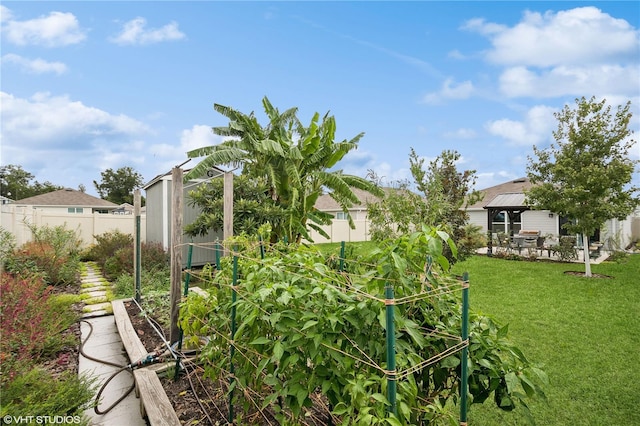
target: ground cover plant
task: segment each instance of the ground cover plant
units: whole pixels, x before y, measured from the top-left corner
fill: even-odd
[[[314,249],[289,248],[261,259],[242,254],[237,260],[238,284],[233,284],[231,258],[225,258],[221,272],[213,276],[208,299],[191,295],[181,309],[181,325],[187,336],[205,336],[209,339],[200,359],[209,378],[227,381],[233,373],[230,389],[238,389],[238,403],[246,410],[256,407],[267,410],[282,424],[305,424],[306,417],[315,415],[318,403],[332,413],[332,421],[341,424],[424,424],[454,423],[458,413],[450,407],[458,402],[459,355],[454,350],[460,344],[460,306],[459,281],[448,274],[449,262],[443,254],[443,244],[452,243],[447,235],[435,229],[425,229],[421,232],[393,240],[372,253],[362,270],[353,261],[348,275],[328,265],[327,258]],[[486,317],[472,313],[470,341],[470,391],[474,402],[481,403],[490,398],[500,409],[511,410],[517,406],[525,409],[530,397],[541,396],[546,376],[506,339],[507,329]],[[396,305],[398,394],[397,418],[388,418],[385,336],[383,294],[388,283],[392,283],[399,301]],[[232,338],[230,314],[234,308],[237,312],[237,327]],[[452,354],[430,364],[427,360],[453,348]],[[237,299],[231,295],[232,286],[237,292]],[[229,371],[231,358],[234,365]]]
[[[636,274],[640,269],[640,255],[632,254],[622,263],[607,262],[593,266],[593,273],[612,277],[589,279],[564,273],[568,271],[580,271],[580,264],[543,262],[517,262],[480,256],[476,256],[454,266],[454,272],[469,271],[471,277],[470,298],[472,308],[508,325],[513,342],[532,358],[541,363],[550,378],[547,390],[548,403],[534,402],[529,407],[539,425],[604,425],[640,424],[640,414],[637,409],[640,355],[640,324],[637,319],[640,308],[640,288]],[[476,425],[518,425],[521,421],[510,413],[495,411],[483,406],[473,405],[469,414],[470,422]]]
[[[2,397],[0,404],[0,416],[72,416],[75,422],[83,422],[81,416],[84,409],[89,407],[93,394],[91,381],[83,377],[78,377],[77,364],[79,297],[75,294],[67,294],[62,291],[71,287],[66,279],[62,282],[53,278],[63,276],[57,273],[60,269],[59,259],[74,257],[74,252],[54,251],[62,246],[57,244],[65,237],[40,246],[38,241],[28,244],[29,250],[18,249],[6,254],[3,259],[13,272],[0,274],[0,327],[2,334],[0,341],[0,390]],[[44,251],[36,250],[36,260],[22,268],[16,259],[29,262],[33,247],[47,247]],[[68,277],[78,277],[77,262],[70,262],[67,269]],[[54,262],[45,262],[42,253],[53,253],[56,257]],[[66,234],[59,229],[50,235],[59,237]],[[49,286],[46,280],[52,280],[57,286]]]

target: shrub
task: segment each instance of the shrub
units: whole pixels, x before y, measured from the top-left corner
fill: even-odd
[[[10,380],[28,366],[50,354],[54,354],[67,344],[77,344],[69,341],[61,333],[76,321],[77,317],[70,308],[73,299],[69,297],[51,295],[51,287],[47,286],[41,278],[35,277],[28,278],[14,276],[10,274],[3,274],[0,280],[0,287],[2,296],[0,300],[0,324],[3,336],[0,340],[0,355],[3,370],[10,373],[2,376],[2,381]]]
[[[8,259],[9,255],[15,250],[16,242],[14,235],[8,231],[1,227],[0,228],[0,272],[3,270],[2,265],[4,265]]]
[[[123,234],[118,231],[110,232],[95,237],[98,242],[83,256],[87,259],[92,259],[96,261],[102,270],[106,278],[110,280],[116,280],[121,274],[132,274],[134,269],[134,258],[133,254],[134,244],[133,238],[129,235]],[[149,271],[155,269],[168,267],[169,263],[169,256],[160,243],[141,243],[141,269]]]
[[[56,379],[48,372],[41,368],[37,367],[18,377],[2,389],[2,407],[0,411],[0,418],[7,415],[16,416],[74,416],[73,424],[87,424],[87,420],[83,420],[83,411],[91,406],[91,400],[94,394],[93,385],[93,380],[85,377],[78,377],[74,372],[66,372]]]
[[[95,236],[97,243],[91,247],[84,257],[95,260],[104,272],[106,263],[119,249],[133,245],[133,237],[130,235],[121,233],[120,231],[116,230],[117,231],[109,232]]]
[[[386,357],[384,316],[386,300],[381,298],[389,284],[395,289],[396,362],[398,394],[398,418],[389,424],[436,424],[447,420],[449,407],[458,403],[458,379],[460,375],[460,358],[452,349],[460,334],[461,310],[460,294],[453,294],[462,285],[450,272],[450,263],[442,251],[445,243],[455,257],[456,249],[452,240],[441,229],[424,227],[422,232],[384,242],[360,263],[353,261],[348,275],[329,268],[321,254],[302,248],[259,259],[239,256],[237,269],[240,282],[234,284],[229,256],[222,260],[223,268],[208,278],[215,284],[208,288],[209,297],[189,297],[182,306],[180,324],[191,343],[197,343],[197,335],[210,337],[200,356],[207,375],[215,380],[228,377],[221,367],[230,363],[229,338],[232,328],[229,313],[235,308],[238,321],[232,344],[242,355],[233,359],[235,384],[264,407],[271,405],[278,421],[288,425],[305,417],[315,394],[320,392],[342,424],[387,424],[385,361]],[[547,382],[545,373],[534,367],[519,349],[506,340],[508,330],[485,316],[471,312],[469,346],[470,392],[476,404],[492,397],[499,409],[510,410],[520,406],[526,412],[528,397],[543,396],[541,386]],[[255,403],[238,395],[237,404],[248,411]],[[440,362],[428,362],[441,355]],[[231,296],[231,288],[238,293]]]

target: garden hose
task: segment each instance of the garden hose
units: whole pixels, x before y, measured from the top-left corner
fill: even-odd
[[[160,361],[169,351],[162,352],[159,350],[148,354],[144,357],[134,362],[124,366],[108,361],[96,358],[89,355],[84,352],[84,345],[91,335],[93,331],[93,326],[88,320],[80,320],[80,322],[84,322],[89,325],[90,330],[85,339],[81,342],[79,351],[84,357],[93,361],[118,368],[101,386],[95,398],[94,412],[99,415],[103,415],[107,413],[115,407],[135,389],[135,381],[128,390],[111,405],[104,410],[100,410],[98,407],[101,395],[111,380],[124,371],[132,373],[134,369],[155,363]]]

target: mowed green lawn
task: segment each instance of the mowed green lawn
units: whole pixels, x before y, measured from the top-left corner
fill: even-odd
[[[531,403],[531,411],[538,425],[640,425],[640,255],[631,255],[625,263],[606,263],[591,266],[594,273],[610,275],[611,279],[595,278],[589,279],[565,274],[564,271],[584,271],[584,265],[578,264],[512,261],[476,256],[456,265],[453,270],[457,273],[470,272],[470,308],[491,316],[504,324],[509,324],[509,336],[531,360],[539,364],[548,374],[550,383],[546,391],[548,402]],[[505,425],[526,424],[521,417],[495,409],[486,401],[487,406],[473,405],[469,415],[469,425]]]

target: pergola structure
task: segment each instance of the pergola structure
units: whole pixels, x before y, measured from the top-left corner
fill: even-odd
[[[525,197],[524,193],[504,193],[498,195],[486,205],[483,207],[488,210],[488,224],[487,229],[491,230],[494,216],[501,211],[506,211],[508,218],[508,228],[512,234],[512,226],[514,217],[516,213],[522,213],[523,211],[530,210],[529,206],[525,205]]]
[[[531,208],[525,204],[525,193],[503,193],[497,195],[488,203],[483,207],[488,211],[487,220],[487,228],[490,232],[493,228],[493,219],[497,213],[504,211],[507,215],[508,220],[507,225],[510,234],[513,234],[513,228],[514,218],[516,214],[520,214],[525,211]],[[492,251],[492,242],[490,237],[488,244],[488,254],[491,255]]]

